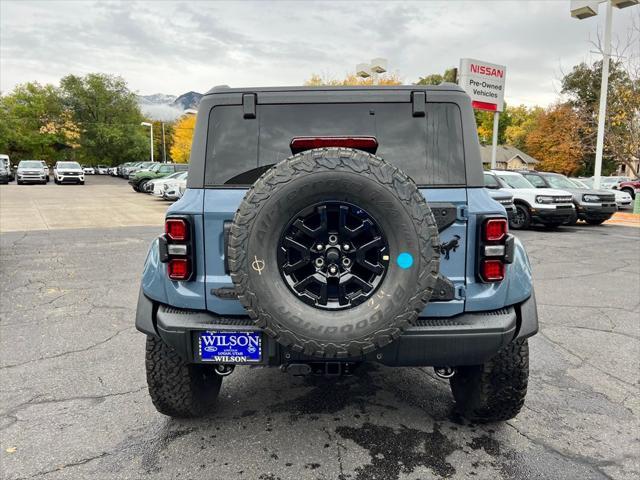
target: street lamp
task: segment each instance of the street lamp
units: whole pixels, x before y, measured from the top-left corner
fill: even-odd
[[[604,44],[600,98],[598,118],[598,123],[596,153],[594,172],[594,188],[599,190],[601,177],[604,135],[608,87],[609,67],[611,48],[612,5],[620,9],[639,4],[639,0],[571,0],[571,4],[570,8],[572,17],[582,20],[583,19],[598,15],[598,8],[600,3],[607,3],[606,10],[604,37]]]
[[[361,78],[365,79],[371,77],[372,77],[373,83],[375,84],[378,75],[387,72],[387,60],[383,58],[373,58],[369,64],[365,63],[361,63],[356,65],[356,75]]]
[[[151,162],[154,162],[153,140],[153,124],[148,122],[143,122],[142,121],[141,126],[150,127],[150,144]]]

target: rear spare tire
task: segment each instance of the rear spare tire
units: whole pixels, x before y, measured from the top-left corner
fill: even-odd
[[[439,265],[438,232],[432,212],[413,181],[402,172],[378,157],[358,150],[334,148],[307,151],[284,160],[266,172],[248,191],[235,215],[230,234],[228,253],[231,275],[240,300],[256,324],[283,345],[294,351],[317,357],[336,358],[362,355],[387,345],[415,321],[431,297],[436,281]]]

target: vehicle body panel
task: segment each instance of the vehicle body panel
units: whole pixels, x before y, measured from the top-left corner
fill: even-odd
[[[419,317],[429,325],[430,319],[444,321],[443,325],[455,325],[458,320],[468,326],[457,332],[446,327],[445,336],[437,337],[438,327],[411,327],[393,346],[384,351],[389,365],[410,365],[449,358],[453,362],[471,362],[485,354],[489,356],[518,335],[519,325],[526,325],[524,337],[538,331],[530,264],[521,242],[514,240],[513,263],[506,266],[506,280],[495,283],[481,283],[476,272],[478,257],[478,236],[481,222],[488,216],[506,217],[505,207],[494,200],[484,186],[478,142],[470,100],[457,85],[446,85],[441,87],[408,86],[381,88],[331,88],[215,89],[202,98],[196,124],[186,190],[181,198],[168,209],[167,215],[187,215],[192,222],[195,245],[195,277],[187,282],[170,281],[166,273],[166,265],[160,262],[159,243],[156,239],[151,246],[145,264],[136,326],[142,331],[160,336],[190,359],[194,359],[191,332],[232,315],[236,325],[255,329],[244,308],[234,295],[234,285],[225,269],[225,222],[231,222],[248,188],[231,185],[211,186],[207,176],[208,136],[216,133],[210,127],[211,113],[216,106],[241,106],[245,95],[254,95],[259,117],[262,106],[298,104],[411,104],[414,92],[426,92],[426,103],[455,103],[460,109],[463,120],[463,139],[465,184],[419,188],[436,216],[445,211],[454,212],[451,222],[442,226],[438,242],[457,246],[447,251],[441,246],[440,275],[454,286],[455,296],[449,300],[429,302]],[[476,321],[484,314],[502,318],[506,322],[490,333],[478,330],[482,325]],[[278,352],[287,350],[265,336],[266,346],[274,357],[269,359],[269,364],[278,364]],[[195,317],[179,319],[163,308],[162,304],[190,311]],[[531,304],[526,322],[521,320],[525,305]],[[150,300],[161,306],[157,311],[147,305]],[[425,345],[433,346],[431,354],[425,357]],[[438,343],[449,345],[437,355]],[[491,344],[482,346],[485,336]],[[449,316],[457,319],[446,323]],[[410,351],[418,351],[414,358]]]

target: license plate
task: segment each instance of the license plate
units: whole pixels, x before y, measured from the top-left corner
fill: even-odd
[[[199,358],[203,361],[218,363],[256,363],[261,361],[262,346],[261,343],[262,337],[260,332],[254,332],[205,331],[199,333],[198,340],[198,344]]]

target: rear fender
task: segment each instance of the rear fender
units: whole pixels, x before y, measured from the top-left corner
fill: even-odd
[[[514,305],[524,301],[532,295],[533,285],[530,263],[524,247],[516,236],[514,243],[514,255],[513,262],[506,266],[506,278],[503,282],[489,283],[482,283],[475,275],[475,267],[477,259],[477,253],[475,248],[469,248],[467,252],[467,282],[465,312],[496,310],[505,306]],[[492,201],[493,208],[485,201],[485,197],[491,199],[485,189],[473,189],[468,189],[470,215],[468,228],[471,235],[475,235],[478,227],[477,219],[483,215],[491,213],[506,215],[502,206]],[[477,244],[475,238],[471,243],[475,246]],[[498,206],[502,211],[495,210]]]
[[[198,309],[202,310],[206,308],[205,297],[205,265],[204,261],[205,255],[202,212],[203,191],[196,189],[188,189],[180,201],[176,202],[169,208],[167,215],[174,214],[187,215],[191,217],[193,224],[195,251],[195,277],[188,282],[173,281],[168,278],[165,263],[160,262],[158,246],[158,238],[153,241],[148,252],[145,262],[142,279],[142,291],[146,296],[154,301],[186,309]]]

